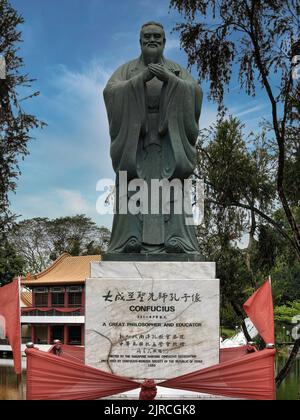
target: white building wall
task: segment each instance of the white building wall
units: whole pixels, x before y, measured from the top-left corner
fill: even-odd
[[[83,316],[22,316],[21,319],[21,323],[24,324],[77,324],[84,324],[85,322],[85,317]]]

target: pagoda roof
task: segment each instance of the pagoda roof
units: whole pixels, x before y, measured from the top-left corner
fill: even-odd
[[[31,307],[32,305],[32,292],[27,290],[21,292],[21,307]]]
[[[102,260],[99,255],[73,257],[66,253],[63,253],[50,267],[38,274],[25,276],[27,277],[22,278],[22,284],[25,286],[37,286],[56,285],[85,283],[85,280],[91,276],[91,263]]]

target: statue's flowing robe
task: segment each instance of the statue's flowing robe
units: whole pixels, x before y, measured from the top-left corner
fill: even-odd
[[[163,58],[163,63],[172,74],[167,82],[163,83],[160,91],[157,135],[160,142],[161,168],[155,179],[177,179],[184,180],[190,177],[196,165],[196,143],[199,129],[198,124],[201,111],[202,99],[202,92],[199,86],[189,73],[177,64]],[[149,134],[149,108],[147,90],[147,85],[143,80],[142,73],[146,67],[141,57],[122,66],[113,74],[104,91],[104,97],[109,121],[111,141],[111,156],[114,169],[117,175],[117,194],[119,189],[118,182],[118,175],[120,171],[127,171],[128,181],[136,178],[147,179],[147,171],[143,166],[142,158],[145,140]],[[177,241],[180,245],[182,252],[193,253],[198,253],[198,246],[193,226],[187,226],[184,219],[185,215],[171,215],[165,218],[164,240],[161,246],[149,248],[143,238],[143,217],[139,216],[119,214],[115,214],[111,243],[108,252],[115,253],[123,253],[127,244],[134,238],[143,243],[145,252],[164,252],[164,245]],[[150,221],[155,224],[155,218]]]

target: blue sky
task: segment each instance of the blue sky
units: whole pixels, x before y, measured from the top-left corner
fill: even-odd
[[[102,91],[110,75],[121,64],[139,55],[139,30],[142,24],[150,20],[160,21],[166,28],[168,42],[165,56],[187,67],[187,57],[179,48],[178,34],[170,32],[180,18],[174,11],[169,12],[169,0],[11,0],[12,5],[25,17],[25,23],[22,28],[23,40],[20,53],[24,58],[27,72],[36,79],[35,89],[41,91],[41,96],[26,103],[26,110],[35,114],[49,125],[45,129],[34,133],[35,139],[29,144],[30,154],[21,165],[22,174],[18,183],[17,195],[11,196],[12,210],[23,218],[40,217],[57,217],[84,213],[93,218],[97,224],[111,226],[112,216],[99,216],[96,211],[96,201],[99,195],[96,189],[97,181],[102,178],[114,178],[109,153],[109,139],[106,113],[102,97]],[[252,99],[240,93],[234,83],[225,103],[232,113],[239,116],[247,125],[247,129],[256,129],[261,116],[266,114],[268,104],[258,97]],[[216,118],[216,106],[205,98],[201,120],[201,128],[209,126]],[[207,86],[203,85],[204,94],[207,94]]]

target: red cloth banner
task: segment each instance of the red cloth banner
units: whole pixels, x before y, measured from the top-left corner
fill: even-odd
[[[266,344],[275,344],[274,312],[272,292],[272,289],[270,281],[266,281],[261,288],[258,289],[248,300],[243,306],[245,311],[257,329]]]
[[[144,383],[141,384],[141,389],[139,397],[139,400],[154,400],[157,394],[157,387],[154,380],[145,380]]]
[[[234,360],[253,352],[257,351],[255,347],[247,345],[243,346],[242,346],[230,348],[226,348],[220,349],[220,362],[223,363],[225,362]]]
[[[67,359],[34,349],[26,349],[27,361],[27,400],[95,400],[140,388],[140,384],[125,378],[119,377]]]
[[[12,348],[14,360],[14,366],[16,374],[18,375],[22,373],[21,358],[21,335],[20,312],[19,285],[18,279],[13,281],[13,282],[1,288],[0,289],[0,316],[3,317],[4,322],[2,323],[5,328],[5,334]]]
[[[257,352],[256,348],[252,346],[247,345],[233,348],[226,348],[220,350],[220,359],[221,363],[228,361],[237,359],[250,353]],[[85,358],[85,351],[84,347],[76,346],[71,346],[62,344],[58,347],[60,347],[59,356],[66,359],[80,363],[84,364]],[[56,346],[57,345],[53,345],[48,351],[49,353],[58,355],[55,350]],[[148,382],[146,380],[143,386],[147,387]]]
[[[71,313],[75,312],[82,311],[82,308],[57,308],[53,307],[45,308],[31,307],[27,307],[29,308],[22,308],[22,312],[25,313],[35,311],[46,312],[55,311],[63,313]]]
[[[234,398],[254,400],[276,400],[275,375],[275,349],[268,349],[258,352],[253,346],[246,346],[221,350],[221,363],[217,365],[156,384],[151,380],[147,380],[142,384],[83,365],[84,350],[80,348],[72,348],[60,344],[52,347],[49,354],[35,349],[27,349],[27,400],[85,400],[98,399],[141,388],[140,399],[154,399],[156,394],[156,386]],[[244,309],[253,322],[266,343],[274,343],[274,321],[272,291],[270,283],[266,282],[244,305]]]
[[[267,350],[253,353],[235,360],[226,362],[203,370],[198,371],[169,380],[159,384],[159,386],[175,389],[179,389],[207,394],[224,396],[228,397],[253,400],[273,400],[276,398],[275,385],[275,373],[274,366],[276,350]]]
[[[74,346],[68,346],[65,344],[60,344],[58,353],[56,350],[56,345],[52,346],[48,351],[48,353],[55,354],[66,359],[72,360],[76,362],[80,362],[84,364],[84,347]],[[224,349],[220,349],[220,363],[228,362],[230,360],[234,360],[253,352],[257,351],[254,347],[247,345],[246,346],[234,347],[229,347]]]
[[[61,344],[58,347],[58,353],[57,350],[57,345],[53,345],[49,350],[48,353],[59,355],[59,356],[69,360],[84,364],[85,360],[85,352],[84,347],[74,346],[72,346]]]
[[[151,395],[155,397],[155,386],[151,380],[143,384],[113,375],[52,354],[33,349],[27,349],[27,400],[89,400],[103,398],[136,389],[142,388],[142,398],[148,399]],[[234,398],[258,400],[275,400],[274,366],[275,350],[262,350],[239,358],[235,360],[219,364],[210,368],[198,371],[157,384],[162,387],[191,391],[207,394],[226,396]]]

